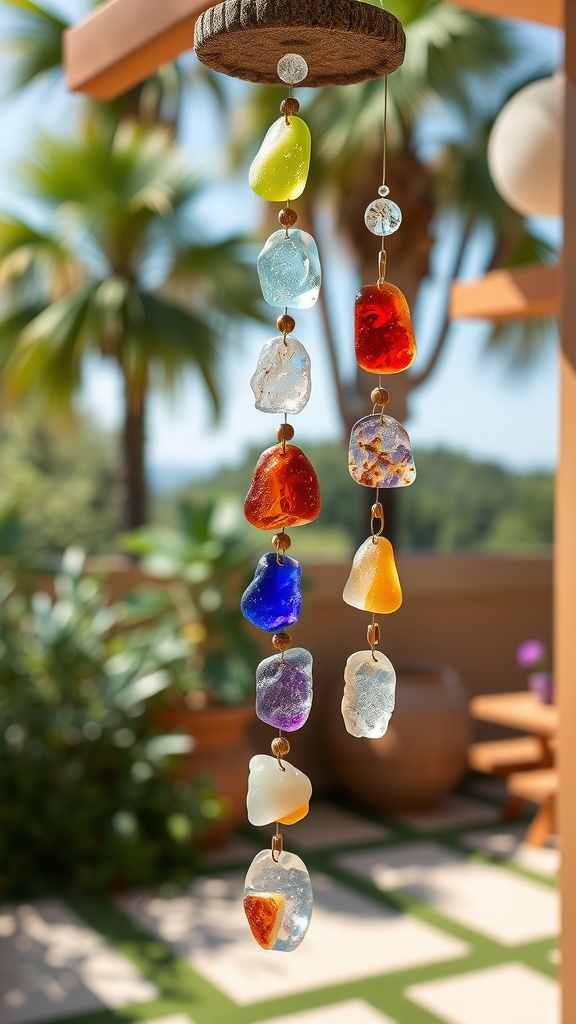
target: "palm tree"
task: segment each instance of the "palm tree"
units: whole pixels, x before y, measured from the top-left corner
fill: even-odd
[[[92,350],[116,362],[124,383],[124,423],[121,437],[124,489],[122,523],[127,529],[140,525],[146,519],[146,488],[144,462],[146,403],[151,384],[174,388],[187,366],[193,366],[201,376],[216,412],[219,408],[218,343],[230,322],[258,314],[257,286],[244,240],[238,236],[217,242],[203,240],[191,229],[187,211],[200,192],[203,184],[189,172],[167,129],[148,129],[126,122],[117,125],[92,117],[73,141],[41,135],[20,174],[38,213],[38,220],[4,216],[0,221],[0,288],[4,292],[0,321],[0,378],[7,394],[38,396],[45,404],[69,407],[79,388],[84,357]]]

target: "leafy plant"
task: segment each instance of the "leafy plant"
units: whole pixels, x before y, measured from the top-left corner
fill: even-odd
[[[188,875],[195,859],[191,840],[201,831],[204,819],[219,816],[220,806],[207,790],[176,778],[168,771],[173,756],[191,749],[189,736],[159,735],[152,711],[154,700],[170,683],[171,675],[184,664],[190,646],[168,619],[130,630],[125,606],[108,602],[106,591],[96,578],[83,575],[84,555],[77,549],[67,550],[60,573],[54,579],[54,596],[40,589],[26,596],[8,573],[0,576],[0,875],[0,896],[22,896],[58,886],[94,890]]]
[[[238,592],[241,588],[246,565],[252,560],[253,545],[244,526],[238,502],[234,500],[218,500],[200,504],[184,501],[178,505],[179,528],[164,526],[144,527],[124,537],[125,550],[143,557],[142,567],[149,576],[164,580],[163,585],[149,584],[136,588],[130,596],[130,606],[135,619],[162,614],[172,614],[179,623],[185,636],[194,648],[186,669],[174,677],[179,689],[186,694],[188,706],[200,707],[208,701],[232,705],[244,703],[253,691],[257,648],[249,633],[239,607]]]

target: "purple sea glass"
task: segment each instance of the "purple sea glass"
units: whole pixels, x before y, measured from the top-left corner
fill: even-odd
[[[257,565],[254,578],[245,591],[241,599],[241,611],[245,618],[260,629],[267,631],[283,630],[297,622],[301,610],[302,598],[300,587],[302,570],[299,562],[283,553],[280,562],[275,552],[271,552],[261,557]]]
[[[275,655],[261,662],[256,670],[256,713],[262,721],[275,728],[289,732],[299,729],[307,720],[312,702],[312,655],[303,648],[294,648],[286,651],[283,658],[279,655]]]

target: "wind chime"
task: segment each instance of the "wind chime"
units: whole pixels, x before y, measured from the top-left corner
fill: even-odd
[[[251,382],[257,410],[282,416],[274,443],[258,460],[244,506],[246,518],[257,529],[274,531],[271,550],[262,557],[240,603],[244,616],[257,627],[272,634],[273,654],[259,664],[256,674],[256,711],[259,718],[276,730],[269,754],[258,754],[250,760],[247,803],[248,817],[253,826],[275,825],[271,846],[256,855],[246,876],[244,908],[253,937],[263,948],[290,952],[302,942],[310,921],[314,899],[308,871],[299,856],[284,850],[280,826],[299,822],[307,813],[312,790],[310,780],[287,760],[291,745],[286,735],[305,725],[312,703],[312,655],[294,646],[288,629],[298,621],[302,603],[300,563],[287,554],[292,542],[286,530],[312,522],[319,514],[321,502],[317,476],[305,453],[293,443],[294,429],[287,419],[303,410],[310,397],[311,371],[309,353],[293,334],[297,324],[290,311],[314,305],[322,282],[318,249],[311,235],[297,227],[297,209],[292,206],[305,189],[311,154],[310,130],[300,114],[293,86],[345,85],[385,77],[384,125],[386,121],[387,76],[403,62],[405,41],[401,24],[387,11],[359,0],[257,0],[227,0],[203,14],[196,23],[195,46],[199,59],[216,70],[249,81],[289,87],[280,105],[280,118],[270,127],[249,172],[250,187],[263,199],[280,204],[278,229],[268,238],[258,258],[258,272],[265,301],[282,311],[275,322],[279,333],[263,346]],[[355,348],[358,365],[380,377],[372,395],[373,411],[353,426],[348,467],[358,484],[376,488],[368,538],[356,554],[343,597],[347,603],[373,614],[368,629],[369,650],[353,654],[347,661],[342,709],[346,729],[356,736],[382,736],[394,707],[395,672],[389,660],[377,650],[380,629],[375,616],[397,610],[402,599],[391,543],[381,535],[384,524],[379,488],[409,485],[415,474],[408,436],[401,425],[383,412],[388,399],[380,376],[402,371],[413,362],[415,346],[407,303],[400,291],[386,281],[385,236],[396,230],[402,220],[398,206],[386,197],[384,132],[383,179],[378,198],[366,209],[366,226],[382,238],[376,283],[362,288],[355,302]]]

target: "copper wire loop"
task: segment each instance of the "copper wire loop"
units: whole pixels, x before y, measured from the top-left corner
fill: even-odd
[[[271,844],[272,856],[275,863],[278,863],[279,857],[283,850],[283,836],[278,830],[278,823],[276,823],[276,831],[272,838]]]
[[[371,648],[373,648],[379,644],[380,640],[380,628],[378,622],[373,622],[368,625],[367,630],[367,641]]]
[[[384,527],[384,513],[382,505],[378,500],[372,505],[370,526],[372,538],[375,539],[382,534]],[[380,522],[380,526],[375,530],[375,521],[377,518]]]
[[[385,282],[387,265],[387,255],[385,249],[381,249],[378,255],[378,284],[382,284]]]

